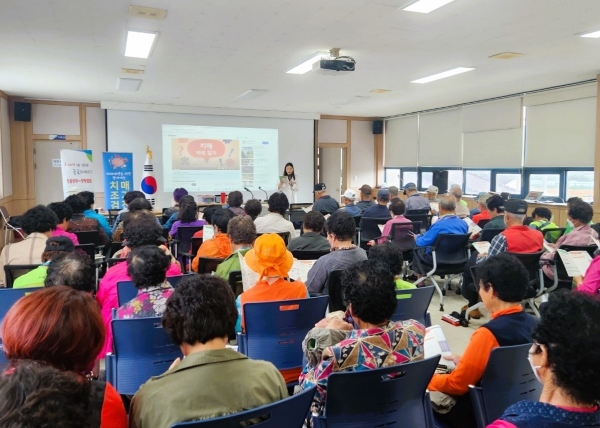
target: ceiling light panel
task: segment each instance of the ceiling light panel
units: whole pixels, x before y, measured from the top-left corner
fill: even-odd
[[[474,70],[474,68],[460,67],[433,75],[412,81],[412,83],[418,83],[422,84],[427,83],[438,80],[453,76],[470,71]]]
[[[600,38],[600,31],[594,31],[596,32],[587,33],[580,36],[580,37],[585,38]]]
[[[291,74],[304,74],[312,70],[313,64],[317,62],[322,58],[329,57],[329,52],[317,52],[309,58],[300,64],[286,71],[286,73]]]
[[[125,51],[125,57],[142,58],[147,58],[149,57],[158,35],[158,32],[144,32],[128,30]]]
[[[427,14],[455,0],[419,0],[402,9],[405,11],[423,13]]]

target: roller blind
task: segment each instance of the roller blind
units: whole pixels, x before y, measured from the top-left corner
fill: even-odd
[[[509,99],[477,104],[463,107],[463,133],[500,130],[520,128],[522,119],[522,107],[521,96]]]
[[[522,128],[478,132],[464,133],[463,138],[463,166],[467,168],[520,168],[522,157]]]
[[[388,120],[385,123],[384,167],[417,167],[418,141],[418,116],[411,116],[398,119]]]
[[[419,165],[427,167],[430,166],[462,166],[462,109],[454,109],[434,113],[424,114],[419,116],[420,129],[419,146]]]
[[[538,105],[527,106],[526,148],[525,157],[525,166],[534,167],[589,167],[594,165],[594,156],[596,121],[596,97],[590,97],[581,99]]]

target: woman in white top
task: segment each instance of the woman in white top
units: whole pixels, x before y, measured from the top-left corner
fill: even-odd
[[[298,190],[298,185],[296,180],[293,163],[289,162],[285,165],[283,175],[286,178],[281,179],[278,185],[278,190],[286,195],[290,204],[296,203],[296,194]]]

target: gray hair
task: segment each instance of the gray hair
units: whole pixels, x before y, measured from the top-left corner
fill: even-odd
[[[461,188],[457,187],[453,187],[450,191],[449,193],[453,195],[458,199],[462,198],[462,192]]]
[[[440,210],[442,210],[450,212],[454,212],[456,208],[456,198],[452,195],[448,195],[448,194],[441,197],[439,203]]]
[[[527,215],[525,214],[518,214],[512,213],[505,211],[505,214],[515,220],[520,222],[522,224],[524,221]]]

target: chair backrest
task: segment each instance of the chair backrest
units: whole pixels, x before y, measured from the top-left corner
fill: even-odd
[[[269,361],[281,370],[301,367],[303,354],[302,349],[302,342],[309,330],[313,328],[315,324],[325,316],[328,300],[326,296],[310,298],[270,302],[248,303],[244,304],[243,311],[246,338],[245,353],[249,358]]]
[[[223,258],[210,258],[202,257],[199,259],[198,272],[200,274],[210,274],[216,270],[219,264],[226,260]]]
[[[195,274],[191,273],[193,274],[188,274],[172,276],[167,276],[167,280],[173,288],[177,288],[182,280],[187,277],[189,276],[193,276]]]
[[[290,238],[290,233],[288,232],[272,232],[275,233],[282,237],[286,246],[289,242]],[[257,238],[266,233],[257,233],[256,236]]]
[[[428,209],[417,209],[413,210],[409,210],[404,214],[413,215],[424,215],[429,214],[430,210]]]
[[[250,425],[261,428],[301,428],[307,416],[315,392],[315,388],[311,388],[291,396],[283,400],[253,409],[213,419],[178,423],[171,426],[171,428],[237,428]]]
[[[334,312],[339,310],[346,311],[346,305],[342,297],[342,276],[343,270],[334,270],[329,273],[329,276],[327,282],[324,288],[323,293],[329,296],[329,312]]]
[[[119,307],[120,307],[131,300],[136,297],[138,293],[138,289],[134,285],[133,281],[129,280],[130,281],[117,281],[117,293],[118,303]]]
[[[506,252],[515,256],[523,264],[530,274],[530,279],[539,279],[538,276],[539,270],[541,269],[540,264],[540,258],[544,253],[543,249],[542,251],[535,253],[520,253]]]
[[[114,318],[111,322],[113,335],[114,354],[107,356],[106,363],[107,381],[111,383],[120,394],[131,395],[135,394],[141,385],[154,376],[165,373],[175,359],[181,355],[179,347],[174,344],[171,339],[162,328],[160,316],[151,318],[125,319],[119,320]]]
[[[396,290],[397,302],[397,307],[391,319],[393,321],[402,321],[412,319],[421,322],[425,327],[427,323],[427,312],[435,290],[435,286],[420,287],[422,288],[400,290]]]
[[[361,239],[361,243],[369,241],[379,237],[382,235],[381,231],[377,225],[385,225],[386,222],[390,220],[390,218],[383,219],[379,218],[362,217],[361,223],[361,234],[360,232]]]
[[[434,423],[430,400],[426,388],[437,366],[440,356],[437,355],[431,358],[395,366],[355,372],[338,372],[330,374],[328,378],[327,393],[324,416],[320,419],[326,420],[326,426],[346,428],[373,427],[415,427],[434,428]]]
[[[531,343],[513,346],[499,347],[492,351],[479,386],[471,389],[471,397],[478,426],[484,427],[501,416],[507,407],[522,400],[538,401],[543,387],[537,380],[527,359]]]
[[[438,268],[441,265],[460,265],[469,261],[469,241],[470,233],[465,234],[439,234],[437,237],[433,247],[435,248]]]
[[[415,214],[415,212],[420,211],[429,211],[427,210],[413,210],[408,212],[403,216],[413,222],[421,222],[421,230],[427,230],[430,228],[433,216],[427,212],[419,214]]]
[[[491,242],[492,239],[506,229],[498,228],[488,228],[490,229],[486,229],[482,230],[480,237],[480,240],[483,241]]]
[[[191,244],[193,235],[198,231],[203,230],[203,226],[180,226],[177,230],[177,234],[176,239],[179,241],[177,245],[178,256],[184,253],[189,253],[191,249]]]
[[[108,221],[111,226],[113,225],[120,210],[118,209],[109,209],[108,212]]]
[[[547,228],[541,231],[543,234],[546,241],[551,243],[555,243],[557,242],[559,238],[563,236],[566,230],[566,228]]]
[[[123,246],[123,242],[111,242],[110,245],[109,251],[107,255],[110,258],[118,251],[124,248]]]
[[[106,259],[105,261],[108,267],[109,268],[118,263],[124,262],[128,259],[124,258],[109,258],[111,259]]]
[[[483,229],[490,221],[490,219],[480,219],[477,223],[478,226]]]
[[[86,253],[86,254],[91,260],[93,262],[95,261],[95,257],[96,253],[94,244],[88,243],[90,244],[80,244],[75,246],[75,250],[80,250]]]
[[[25,274],[35,269],[41,265],[37,264],[26,265],[4,265],[5,279],[5,288],[12,288],[13,286],[14,280],[20,276]]]
[[[304,210],[300,209],[292,210],[290,207],[289,216],[289,221],[294,222],[298,222],[302,223],[307,213]]]
[[[195,258],[195,256],[198,252],[199,249],[203,242],[203,237],[192,237],[191,242],[191,247],[190,254],[192,254]]]
[[[293,257],[298,260],[316,260],[320,258],[320,257],[328,254],[332,251],[329,250],[319,251],[295,250],[292,253]]]
[[[0,324],[8,311],[12,305],[27,294],[43,289],[42,287],[37,287],[33,288],[0,288]]]
[[[421,229],[421,222],[405,222],[403,223],[392,223],[391,236],[391,241],[397,245],[401,251],[409,251],[415,248],[415,240],[412,234],[419,234]]]
[[[243,288],[239,287],[243,284],[242,281],[242,275],[241,271],[230,271],[229,273],[228,282],[234,293],[236,297],[243,292]]]
[[[73,232],[77,237],[80,245],[88,244],[92,244],[95,246],[100,246],[100,238],[99,231],[95,230],[91,231],[77,231]]]

